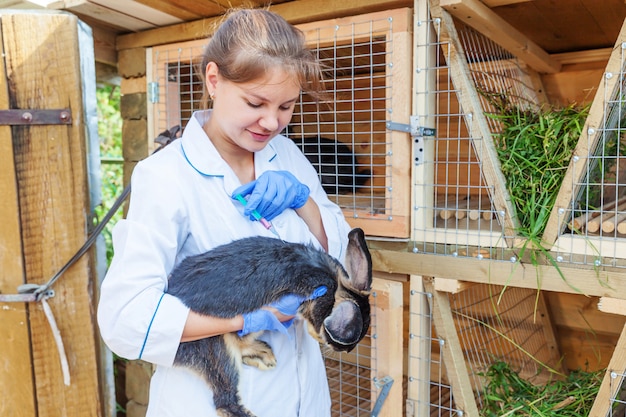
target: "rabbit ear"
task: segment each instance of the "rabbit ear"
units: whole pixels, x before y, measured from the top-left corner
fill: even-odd
[[[348,277],[341,277],[341,281],[342,285],[353,290],[358,293],[365,294],[369,293],[372,281],[372,265],[371,256],[366,244],[365,237],[363,230],[359,228],[354,228],[348,235],[349,240],[345,262],[346,270]]]
[[[338,303],[333,309],[332,313],[324,321],[324,325],[327,334],[332,341],[331,344],[336,344],[350,347],[360,340],[363,329],[363,319],[358,305],[349,300]]]

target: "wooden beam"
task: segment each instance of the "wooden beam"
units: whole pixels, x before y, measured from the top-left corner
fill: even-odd
[[[86,138],[89,114],[83,97],[95,95],[95,86],[85,90],[89,76],[80,58],[88,59],[93,64],[92,42],[79,34],[77,17],[69,13],[43,13],[3,11],[0,25],[4,42],[3,54],[10,91],[10,101],[15,108],[30,109],[71,109],[73,123],[69,125],[20,126],[12,129],[22,237],[20,249],[12,249],[13,253],[23,252],[26,283],[43,284],[70,259],[87,238],[89,203]],[[22,352],[15,358],[16,362],[25,356],[28,364],[20,364],[25,369],[32,368],[29,378],[35,379],[31,387],[36,392],[36,411],[30,414],[45,417],[58,415],[60,409],[68,415],[100,416],[102,412],[101,395],[98,382],[98,355],[93,293],[95,268],[93,252],[89,252],[64,273],[54,286],[55,296],[48,300],[69,358],[70,386],[65,386],[57,348],[50,326],[40,304],[29,304],[28,319],[21,325],[30,329],[32,358]],[[7,384],[24,375],[17,373],[8,377]]]
[[[558,73],[562,64],[552,58],[548,53],[495,13],[479,0],[440,0],[440,6],[454,16],[504,48],[532,68],[541,73]]]
[[[273,5],[269,9],[279,14],[291,23],[294,24],[360,14],[403,7],[412,6],[414,1],[404,0],[298,0],[300,1]],[[205,38],[215,31],[217,24],[222,20],[221,16],[209,18],[156,29],[147,30],[137,33],[121,35],[117,39],[117,50],[141,47],[148,47],[171,43]]]
[[[604,62],[608,61],[611,55],[613,48],[603,48],[599,49],[584,51],[580,51],[564,53],[554,54],[551,55],[552,57],[563,65],[574,64],[578,64],[592,62]]]
[[[473,286],[478,285],[473,282],[464,281],[453,279],[444,278],[436,277],[434,280],[434,286],[435,290],[448,293],[457,294],[467,290]]]
[[[403,322],[403,283],[385,280],[383,274],[374,275],[372,287],[372,296],[375,301],[373,315],[375,319],[375,327],[376,337],[372,342],[374,346],[376,369],[377,375],[373,375],[380,379],[387,377],[392,378],[393,384],[379,416],[384,417],[394,417],[402,415],[403,383],[403,358],[403,337],[404,333]],[[379,389],[375,385],[376,380],[372,380],[372,402],[379,395]]]
[[[598,302],[597,306],[600,311],[607,313],[621,315],[626,315],[626,300],[608,297],[601,297]]]
[[[508,5],[533,1],[535,0],[482,0],[482,2],[491,8]]]
[[[390,250],[382,248],[379,241],[369,241],[373,262],[374,270],[383,272],[414,275],[424,275],[480,283],[535,289],[539,287],[544,290],[591,296],[608,297],[626,299],[626,270],[616,268],[611,270],[604,268],[595,269],[591,266],[563,263],[559,265],[559,270],[549,265],[536,265],[514,263],[503,260],[468,258],[419,253],[414,253],[409,250]]]
[[[26,303],[0,303],[0,349],[2,353],[0,361],[0,390],[3,394],[3,398],[0,402],[0,415],[11,415],[18,410],[21,415],[36,416],[33,372],[28,321],[28,308]],[[16,294],[18,286],[25,283],[18,197],[17,181],[14,156],[14,147],[11,127],[3,124],[0,128],[0,200],[0,248],[0,294]],[[4,58],[0,62],[0,110],[10,110],[9,87]],[[4,49],[2,32],[0,30],[0,44]]]

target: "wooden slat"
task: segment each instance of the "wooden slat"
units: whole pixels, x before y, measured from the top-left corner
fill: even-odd
[[[431,314],[426,296],[422,276],[412,275],[410,279],[410,288],[411,292],[409,306],[410,310],[409,323],[408,372],[409,380],[407,388],[407,401],[413,405],[413,416],[427,416],[430,412],[429,395],[430,380],[438,381],[439,369],[433,366],[426,366],[431,363],[441,363],[441,358],[432,352],[439,352],[439,348],[433,348],[430,343],[437,343],[431,340],[432,331]]]
[[[412,6],[413,2],[406,0],[300,0],[295,2],[274,5],[270,9],[294,24],[315,21],[376,11]],[[167,27],[149,30],[134,34],[122,35],[118,37],[117,50],[141,47],[146,47],[204,38],[212,34],[222,17],[214,17]]]
[[[181,0],[135,0],[133,1],[158,10],[163,13],[171,15],[185,21],[200,19],[204,16],[209,16],[221,14],[226,10],[227,6],[223,6],[213,1]]]
[[[88,191],[87,187],[85,121],[77,24],[77,17],[67,13],[21,13],[13,11],[1,15],[7,77],[11,86],[11,103],[17,108],[46,109],[71,108],[74,122],[71,126],[30,126],[13,128],[15,167],[18,187],[26,282],[44,284],[75,252],[85,241],[87,234]],[[61,277],[54,287],[56,295],[48,301],[55,316],[70,364],[71,385],[64,386],[57,346],[40,304],[32,304],[29,310],[29,328],[32,339],[32,360],[37,412],[33,414],[42,417],[58,415],[60,410],[69,415],[100,416],[102,412],[98,382],[97,355],[94,310],[90,290],[94,284],[90,275],[96,269],[85,255]],[[84,42],[80,48],[92,47],[88,42]]]
[[[621,45],[626,39],[626,20],[625,20],[606,68],[605,73],[618,75],[609,78],[603,77],[600,82],[583,129],[566,174],[563,180],[542,239],[546,244],[551,245],[557,240],[565,221],[559,211],[565,207],[570,206],[571,199],[578,191],[578,187],[573,184],[580,184],[580,179],[586,175],[587,165],[587,160],[595,150],[598,142],[601,137],[601,132],[604,121],[605,98],[612,101],[616,90],[621,84],[622,80],[620,75],[623,62],[623,53]],[[589,134],[590,130],[596,133]]]
[[[0,415],[10,415],[19,409],[21,415],[35,416],[35,396],[33,383],[27,305],[23,303],[0,303],[0,385],[0,390],[3,396],[0,406]],[[0,126],[0,196],[0,247],[0,294],[16,294],[18,286],[25,283],[19,216],[18,195],[11,128],[7,126]],[[4,58],[0,62],[0,109],[5,110],[10,108],[10,100]],[[3,45],[3,37],[0,31],[0,45]]]
[[[78,2],[74,2],[71,6],[65,9],[71,12],[90,17],[98,21],[103,21],[108,22],[119,29],[135,31],[146,30],[158,27],[158,25],[142,19],[137,15],[127,14],[118,10],[102,6],[87,0],[83,0]]]
[[[376,327],[375,347],[373,351],[375,355],[377,378],[389,377],[393,379],[393,384],[379,416],[384,417],[402,417],[403,389],[403,361],[399,359],[403,357],[403,337],[404,333],[403,322],[403,294],[402,283],[387,280],[383,278],[383,274],[374,277],[372,291],[376,294],[374,311]],[[372,381],[372,392],[378,394],[380,390]],[[373,404],[376,399],[372,398]]]
[[[441,0],[440,5],[451,14],[504,48],[532,68],[541,73],[555,73],[559,71],[561,64],[555,60],[544,50],[478,0]]]

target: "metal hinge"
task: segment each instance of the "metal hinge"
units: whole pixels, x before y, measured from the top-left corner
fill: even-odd
[[[67,125],[72,125],[71,109],[56,109],[52,110],[30,109],[9,109],[7,110],[0,110],[0,125],[17,125],[21,126],[36,125],[58,125],[62,124]]]
[[[149,82],[148,85],[148,100],[152,103],[158,103],[159,99],[159,86],[158,82]]]

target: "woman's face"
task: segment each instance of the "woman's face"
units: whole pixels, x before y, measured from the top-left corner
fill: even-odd
[[[217,147],[224,146],[234,146],[250,152],[255,152],[264,148],[271,139],[282,131],[290,121],[293,113],[295,104],[299,97],[300,87],[295,76],[278,67],[268,70],[265,76],[253,81],[242,83],[233,83],[222,78],[219,74],[219,70],[213,62],[207,66],[207,86],[209,93],[214,93],[213,106],[213,113],[206,127],[210,137]]]

